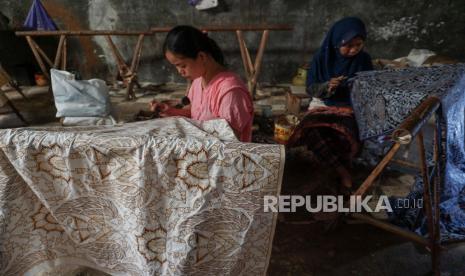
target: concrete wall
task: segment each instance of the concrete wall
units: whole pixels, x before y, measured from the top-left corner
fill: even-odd
[[[297,67],[309,60],[312,54],[318,47],[325,33],[333,22],[342,17],[352,15],[361,17],[367,24],[369,35],[367,43],[367,51],[375,58],[393,58],[407,55],[411,48],[426,48],[462,61],[465,59],[463,48],[465,44],[465,0],[395,0],[391,1],[379,0],[354,0],[350,1],[334,0],[219,0],[220,6],[211,10],[199,11],[188,5],[186,0],[41,0],[61,30],[94,29],[145,30],[155,26],[170,26],[178,24],[207,25],[252,24],[292,24],[295,28],[293,32],[271,32],[265,56],[262,74],[260,80],[266,82],[289,82]],[[114,60],[103,38],[83,38],[72,40],[70,56],[72,59],[71,66],[80,70],[83,77],[98,77],[108,79],[115,73]],[[164,36],[160,34],[148,38],[145,42],[139,77],[142,81],[164,82],[169,81],[182,81],[164,60],[161,51],[161,47]],[[235,35],[231,33],[212,33],[211,37],[216,39],[225,52],[230,67],[240,73],[243,71]],[[10,19],[10,26],[20,26],[25,18],[32,0],[0,0],[3,13]],[[119,36],[115,41],[125,57],[129,58],[136,40]],[[246,38],[252,51],[258,46],[259,38],[258,33],[247,33]]]

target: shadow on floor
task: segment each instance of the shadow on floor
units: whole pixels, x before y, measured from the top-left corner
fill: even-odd
[[[430,275],[431,265],[430,256],[426,250],[400,237],[369,225],[359,223],[353,220],[338,220],[338,223],[333,223],[336,215],[326,214],[310,214],[305,209],[294,213],[280,214],[276,229],[268,275],[356,275],[360,276],[385,275]],[[293,155],[287,157],[282,190],[283,195],[295,194],[306,195],[329,194],[338,184],[338,179],[330,169],[320,168],[313,166],[311,160],[301,155]],[[442,275],[465,275],[465,246],[461,245],[444,252],[441,259],[441,267]],[[369,173],[371,168],[357,166],[353,169],[354,183],[360,184]],[[399,173],[393,173],[394,177],[399,177]]]

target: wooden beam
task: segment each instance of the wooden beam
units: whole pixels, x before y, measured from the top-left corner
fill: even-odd
[[[420,105],[415,108],[412,112],[392,134],[392,139],[396,142],[403,144],[409,144],[412,140],[415,135],[434,113],[438,109],[440,105],[440,99],[434,96],[428,96]]]
[[[46,54],[34,40],[32,40],[33,45],[34,45],[38,52],[45,60],[50,67],[53,67],[53,63],[52,62],[48,56]]]
[[[356,219],[360,220],[371,225],[375,226],[384,230],[403,237],[420,244],[426,246],[430,247],[430,242],[426,239],[410,231],[404,229],[400,227],[387,223],[371,217],[371,216],[364,214],[356,213],[352,213],[351,216]]]
[[[226,32],[231,31],[229,32],[242,31],[262,31],[266,30],[281,31],[289,31],[293,30],[293,26],[285,24],[273,24],[271,25],[255,25],[257,26],[249,25],[240,25],[218,26],[205,26],[197,27],[199,30],[211,32]],[[169,32],[174,26],[172,27],[154,27],[150,30],[155,33],[160,32]]]
[[[433,212],[434,210],[433,218],[433,222],[434,235],[432,241],[433,241],[432,256],[433,270],[438,276],[440,269],[440,261],[441,251],[440,244],[441,240],[440,229],[440,213],[439,204],[440,198],[441,176],[441,168],[442,164],[440,158],[440,151],[439,149],[441,141],[439,129],[439,119],[436,115],[436,124],[434,130],[434,137],[433,142],[434,150],[433,159],[436,169],[436,173],[434,177],[433,184]]]
[[[242,33],[242,31],[238,30],[237,29],[236,33],[238,41],[242,59],[243,64],[247,79],[249,79],[251,75],[250,67],[248,66],[247,51]]]
[[[63,44],[62,56],[63,54],[61,61],[62,62],[61,67],[62,70],[66,70],[67,66],[67,37],[65,36]]]
[[[431,195],[431,188],[430,184],[426,158],[424,144],[423,133],[420,129],[417,136],[418,147],[420,158],[421,171],[423,182],[423,184],[424,208],[427,217],[428,223],[428,230],[430,234],[430,238],[432,239],[434,235],[432,208]]]
[[[252,83],[252,91],[249,92],[251,92],[253,97],[255,97],[256,83],[257,85],[258,76],[260,73],[264,52],[269,35],[269,30],[264,30],[262,34],[261,40],[260,43],[254,65],[254,71],[253,76],[251,81]]]
[[[18,31],[14,33],[18,36],[59,36],[63,35],[70,36],[105,36],[109,35],[128,36],[137,36],[141,34],[147,35],[151,35],[153,33],[150,31],[126,31],[104,30],[77,30],[75,31],[64,30],[60,31]]]
[[[391,163],[396,164],[400,166],[412,169],[418,171],[422,170],[421,169],[419,165],[408,161],[397,159],[393,159],[392,158]]]
[[[62,58],[63,44],[66,37],[65,35],[61,35],[60,38],[56,53],[56,54],[53,67],[57,69],[60,64],[60,59]]]
[[[113,41],[110,36],[105,36],[106,39],[115,58],[119,71],[120,74],[122,78],[126,75],[129,70],[129,69],[125,62],[123,58]]]
[[[133,72],[137,72],[140,59],[142,52],[143,41],[145,36],[146,35],[142,34],[140,35],[139,35],[137,43],[134,50],[132,61],[130,69]]]
[[[365,180],[362,184],[357,190],[354,194],[355,195],[363,196],[366,192],[372,185],[374,181],[384,169],[392,158],[394,157],[395,153],[399,150],[400,146],[400,144],[399,143],[395,143],[388,152],[383,158],[377,165],[375,168]]]
[[[34,42],[30,36],[26,36],[26,39],[33,53],[33,54],[37,61],[42,72],[46,77],[49,81],[50,80],[50,76],[44,63],[43,62],[41,57],[34,44]]]

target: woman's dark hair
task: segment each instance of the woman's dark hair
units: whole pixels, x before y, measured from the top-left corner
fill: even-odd
[[[170,30],[166,37],[163,47],[163,52],[165,53],[169,51],[175,54],[178,54],[186,57],[195,59],[200,51],[204,52],[211,55],[216,62],[224,66],[225,64],[223,53],[215,41],[210,38],[204,33],[194,27],[190,26],[180,25],[182,26],[177,26]]]

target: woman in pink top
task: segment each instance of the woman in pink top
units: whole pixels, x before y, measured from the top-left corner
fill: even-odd
[[[192,81],[188,96],[190,105],[182,109],[178,109],[163,103],[152,101],[149,108],[153,111],[160,110],[160,116],[164,117],[171,116],[183,116],[202,121],[220,118],[225,119],[234,131],[239,140],[245,142],[250,142],[251,138],[253,118],[253,103],[249,92],[240,77],[225,68],[223,55],[221,50],[213,40],[199,30],[190,26],[177,26],[168,33],[163,48],[167,60],[176,67],[181,76]]]

